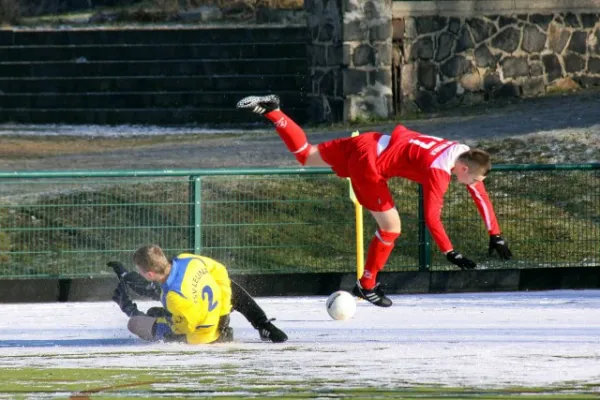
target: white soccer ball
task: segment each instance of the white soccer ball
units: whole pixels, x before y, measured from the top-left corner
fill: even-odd
[[[335,292],[330,295],[326,302],[326,308],[328,313],[332,319],[337,320],[346,320],[352,318],[355,313],[356,309],[356,301],[354,297],[349,293],[345,291],[340,291]]]

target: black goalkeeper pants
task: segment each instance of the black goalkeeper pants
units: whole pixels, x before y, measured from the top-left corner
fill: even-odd
[[[250,323],[255,329],[257,329],[268,321],[268,319],[265,313],[262,309],[245,289],[235,282],[231,280],[232,297],[231,301],[233,310],[240,312]]]

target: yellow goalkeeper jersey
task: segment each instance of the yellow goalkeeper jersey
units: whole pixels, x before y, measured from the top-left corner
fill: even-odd
[[[210,258],[191,254],[183,253],[172,260],[172,266],[168,279],[162,286],[161,300],[163,305],[172,315],[168,322],[173,333],[178,334],[185,334],[188,343],[193,344],[211,343],[219,338],[218,326],[220,317],[231,313],[231,285],[226,266]]]

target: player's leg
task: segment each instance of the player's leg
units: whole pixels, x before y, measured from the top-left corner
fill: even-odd
[[[367,254],[363,275],[354,288],[353,292],[356,296],[361,297],[378,306],[384,307],[388,307],[392,305],[392,301],[384,294],[377,282],[377,275],[384,267],[394,247],[395,240],[400,234],[400,219],[396,208],[391,209],[383,212],[371,212],[378,224],[378,228],[370,243]]]
[[[150,316],[138,310],[137,305],[130,298],[127,292],[127,285],[124,280],[120,280],[115,290],[112,298],[119,306],[124,313],[129,317],[128,325],[128,330],[132,333],[145,340],[152,341],[162,340],[167,336],[172,336],[171,330],[166,322],[165,318],[158,318],[154,316]]]
[[[263,115],[275,125],[275,128],[288,149],[296,158],[301,165],[306,166],[320,166],[325,167],[329,165],[321,158],[317,147],[310,144],[303,129],[299,126],[288,116],[280,110],[280,101],[277,95],[267,95],[265,96],[250,96],[243,99],[238,102],[237,107],[241,109],[248,109],[257,114]]]
[[[172,342],[187,343],[187,336],[183,334],[178,334],[174,333],[165,317],[160,317],[156,318],[141,314],[143,315],[136,315],[130,318],[127,326],[129,331],[144,340],[155,342]],[[229,326],[230,318],[229,314],[220,317],[217,327],[209,328],[212,332],[206,332],[203,337],[198,343],[220,343],[233,341],[233,329]],[[208,338],[213,338],[216,332],[217,337],[216,340],[209,341]]]
[[[156,318],[145,315],[137,315],[130,318],[127,326],[129,331],[144,340],[155,342],[175,342],[186,343],[186,335],[177,334],[173,333],[165,318]]]
[[[112,300],[116,302],[124,313],[130,318],[128,322],[128,330],[137,336],[145,340],[152,341],[185,342],[185,335],[177,335],[173,333],[166,319],[171,314],[162,307],[153,307],[146,313],[139,311],[136,304],[129,297],[127,284],[124,280],[120,280],[113,294]]]
[[[367,258],[365,264],[365,272],[360,281],[362,286],[369,289],[375,286],[378,272],[383,269],[394,247],[396,239],[400,236],[401,228],[401,221],[396,207],[383,212],[370,211],[377,223],[378,227],[377,231],[372,239],[367,252]]]
[[[147,315],[137,315],[139,316],[134,316],[129,319],[127,327],[129,331],[142,339],[149,341],[155,341],[155,332],[156,318],[145,316]]]
[[[262,309],[245,289],[235,282],[231,280],[232,298],[232,303],[233,309],[241,313],[251,324],[256,329],[257,329],[262,340],[276,342],[284,342],[288,339],[287,335],[272,323],[273,319],[268,319],[265,313]]]
[[[361,297],[378,306],[387,307],[392,306],[392,301],[384,295],[377,281],[378,272],[383,269],[394,247],[394,243],[401,231],[401,224],[398,212],[394,205],[386,180],[380,177],[376,171],[371,171],[365,167],[361,171],[353,170],[351,179],[354,191],[359,201],[375,218],[378,228],[368,247],[363,275],[354,287],[353,292],[356,296]]]

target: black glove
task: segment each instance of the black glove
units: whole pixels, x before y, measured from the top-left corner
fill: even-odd
[[[131,271],[127,271],[123,264],[117,261],[108,261],[107,266],[113,269],[119,279],[125,282],[133,291],[139,295],[150,298],[153,300],[160,300],[161,292],[160,286],[154,282],[149,282],[138,273]]]
[[[146,311],[146,315],[150,317],[157,318],[163,317],[166,318],[170,318],[172,314],[164,308],[162,307],[151,307]]]
[[[112,268],[115,273],[119,279],[122,279],[128,272],[124,266],[123,264],[118,261],[108,261],[106,265],[111,268]]]
[[[476,267],[476,263],[466,258],[460,253],[454,250],[450,251],[446,255],[447,260],[464,270],[467,269],[473,269]]]
[[[488,253],[489,256],[492,256],[494,250],[496,250],[502,260],[511,260],[512,254],[508,247],[506,242],[502,236],[498,235],[491,235],[490,237]]]
[[[122,311],[129,317],[141,315],[145,315],[144,313],[138,310],[137,306],[129,297],[127,290],[126,284],[122,281],[120,281],[115,290],[113,294],[112,300],[115,301]]]

